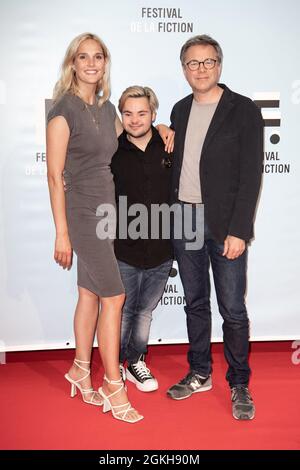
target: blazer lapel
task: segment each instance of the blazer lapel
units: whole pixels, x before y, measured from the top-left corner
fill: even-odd
[[[180,162],[180,166],[183,158],[185,139],[186,133],[189,117],[192,104],[193,100],[193,95],[189,95],[186,100],[182,105],[181,110],[181,114],[179,117],[180,128],[178,130],[178,137],[179,147],[178,151]]]
[[[209,127],[205,138],[202,150],[202,156],[207,148],[212,138],[224,121],[234,105],[231,91],[227,87],[223,85],[222,87],[224,90]]]

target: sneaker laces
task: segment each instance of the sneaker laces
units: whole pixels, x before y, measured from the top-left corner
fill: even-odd
[[[123,381],[127,380],[126,379],[125,368],[121,362],[119,365],[120,375]]]
[[[148,369],[145,363],[146,362],[139,360],[136,364],[132,364],[131,366],[140,379],[144,380],[148,379],[152,379],[153,377],[151,373],[149,367]]]
[[[241,403],[242,404],[249,404],[253,401],[251,397],[248,388],[245,386],[241,386],[243,387],[233,387],[232,390],[232,401],[237,401]]]
[[[200,375],[194,372],[190,371],[179,383],[181,385],[189,385],[192,383],[196,382],[201,384],[201,379]]]

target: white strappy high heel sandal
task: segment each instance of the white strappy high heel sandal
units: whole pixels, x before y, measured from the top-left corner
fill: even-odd
[[[68,373],[64,376],[71,385],[71,398],[75,397],[77,393],[77,388],[81,392],[82,398],[85,403],[91,404],[97,406],[102,406],[104,400],[95,401],[95,396],[100,394],[92,388],[87,389],[83,389],[80,382],[87,378],[90,374],[90,368],[88,369],[79,364],[90,364],[90,361],[82,361],[75,358],[74,364],[80,369],[86,372],[86,376],[85,374],[81,379],[75,380],[70,377]],[[86,396],[87,394],[91,394],[91,397],[88,399]]]
[[[128,416],[128,412],[134,409],[129,402],[119,405],[112,405],[109,399],[114,396],[118,394],[125,386],[122,378],[115,380],[109,380],[104,374],[104,379],[107,383],[111,384],[116,385],[120,384],[120,387],[114,392],[109,395],[106,395],[103,390],[102,387],[98,389],[100,395],[103,397],[103,412],[105,413],[111,410],[113,417],[119,420],[124,421],[130,423],[135,423],[143,419],[143,417],[141,414],[138,418],[130,419]]]

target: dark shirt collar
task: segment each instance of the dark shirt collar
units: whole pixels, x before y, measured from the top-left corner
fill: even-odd
[[[130,150],[140,150],[138,147],[128,140],[126,131],[124,130],[118,139],[119,141],[119,148]],[[146,149],[154,142],[161,141],[162,143],[162,140],[157,129],[153,126],[151,126],[152,132],[152,136],[150,140],[147,145]]]

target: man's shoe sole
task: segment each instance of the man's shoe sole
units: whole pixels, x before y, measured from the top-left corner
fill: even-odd
[[[147,389],[144,389],[142,384],[132,375],[128,369],[126,369],[126,374],[127,380],[128,380],[136,385],[137,389],[143,392],[150,392],[154,391],[158,389],[158,382],[156,386],[146,390]]]
[[[193,394],[195,393],[208,391],[212,389],[212,385],[210,385],[202,387],[197,390],[191,392],[190,394],[183,397],[176,397],[172,396],[172,392],[168,392],[167,390],[167,396],[175,400],[183,400],[189,398]]]
[[[242,413],[240,417],[235,416],[232,412],[232,416],[234,417],[234,419],[243,421],[252,420],[255,418],[255,409],[254,412],[253,416],[249,417],[247,414],[243,415]],[[242,417],[243,416],[245,417]]]

